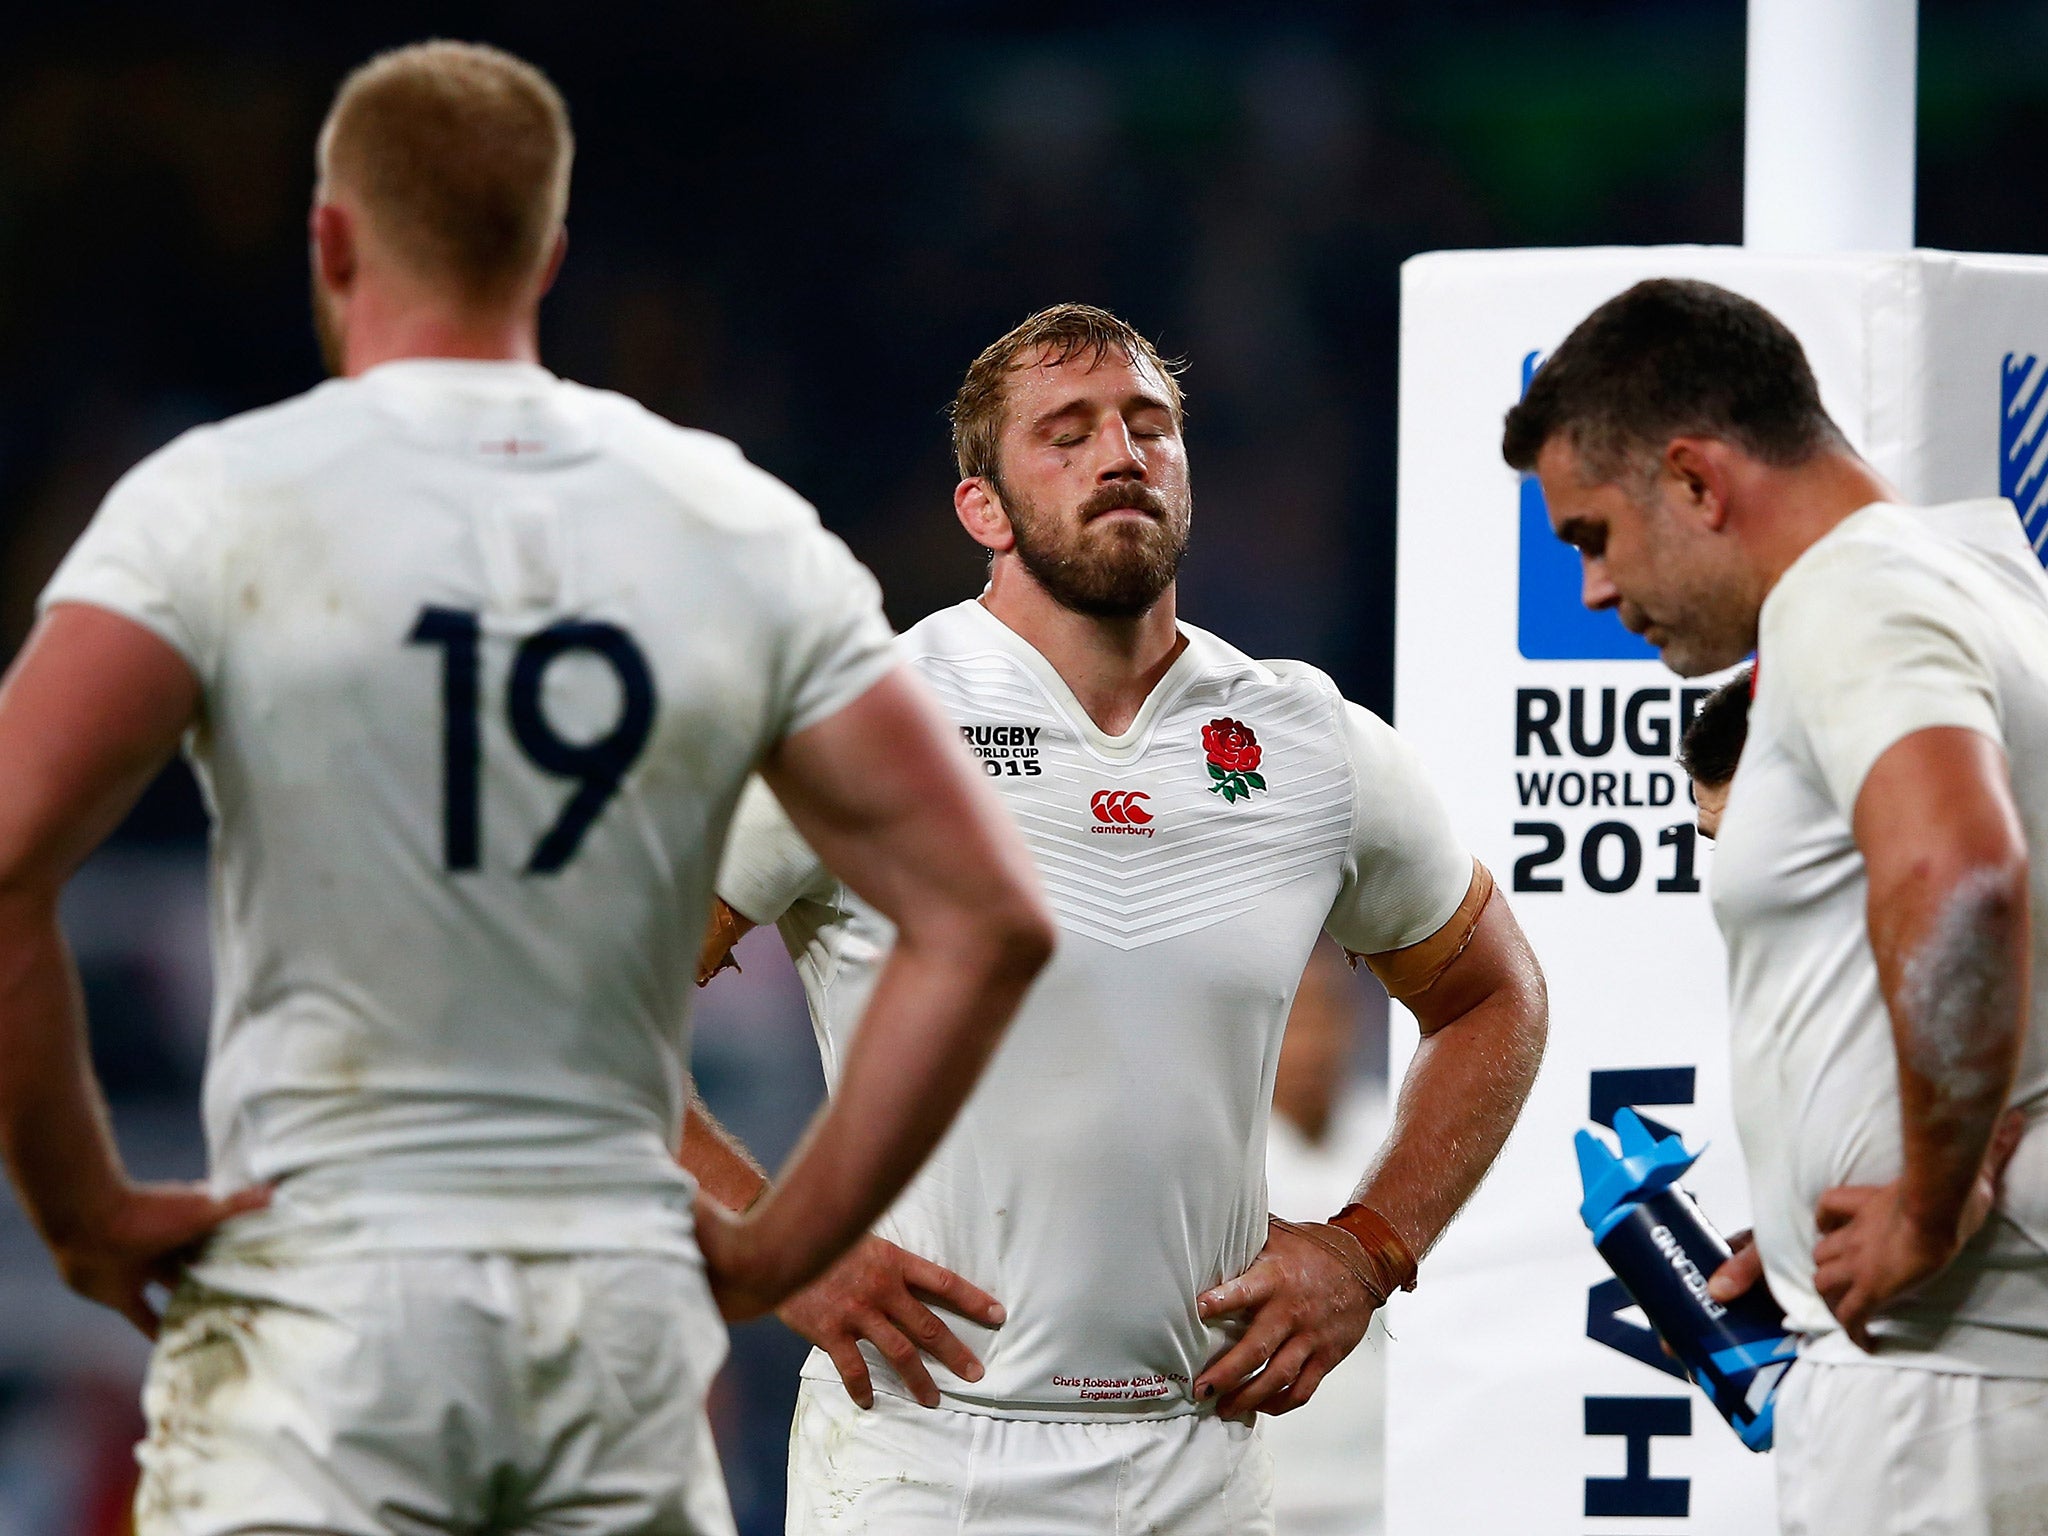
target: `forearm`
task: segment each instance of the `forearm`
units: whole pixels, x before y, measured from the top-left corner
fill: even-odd
[[[879,1217],[928,1156],[965,1100],[1044,957],[1045,946],[1035,932],[997,928],[964,915],[917,931],[905,927],[878,979],[831,1101],[755,1213],[763,1238],[793,1268],[792,1286],[811,1279]]]
[[[1545,1038],[1545,1014],[1540,981],[1532,986],[1503,986],[1420,1041],[1400,1090],[1392,1132],[1353,1197],[1391,1221],[1418,1259],[1432,1247],[1490,1169],[1521,1111],[1539,1066]]]
[[[60,1248],[93,1229],[117,1201],[126,1179],[91,1063],[76,971],[59,925],[54,889],[0,890],[0,1149],[24,1209],[46,1241]]]
[[[748,1210],[769,1182],[767,1174],[739,1140],[712,1116],[700,1097],[693,1093],[687,1112],[679,1160],[707,1196],[736,1213]]]
[[[1901,1202],[1908,1217],[1927,1232],[1949,1239],[1956,1231],[2013,1080],[2025,1031],[2030,975],[2030,917],[2025,865],[2017,869],[1977,869],[1924,896],[1887,934],[1872,922],[1891,1011],[1899,1069],[1902,1121]]]

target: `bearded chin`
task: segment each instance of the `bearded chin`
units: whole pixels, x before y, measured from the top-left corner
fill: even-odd
[[[1152,607],[1175,579],[1187,547],[1186,525],[1163,522],[1115,526],[1091,541],[1085,531],[1062,547],[1051,547],[1019,522],[1014,522],[1015,550],[1022,564],[1045,592],[1064,608],[1092,617],[1120,619],[1136,617]],[[1094,549],[1084,547],[1091,542],[1104,547]]]

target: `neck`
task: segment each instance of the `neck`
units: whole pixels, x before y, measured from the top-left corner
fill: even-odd
[[[1790,469],[1764,469],[1754,500],[1762,515],[1751,520],[1747,539],[1762,595],[1766,595],[1805,551],[1853,514],[1874,503],[1898,500],[1895,490],[1867,464],[1848,449],[1830,450]]]
[[[1054,668],[1098,729],[1114,737],[1126,731],[1151,692],[1187,644],[1176,623],[1175,589],[1172,585],[1143,613],[1127,618],[1100,618],[1075,612],[1053,600],[1013,555],[997,556],[989,588],[980,600],[995,617],[1040,652]]]
[[[351,297],[343,327],[343,375],[353,377],[386,362],[418,358],[538,362],[537,311],[531,306],[472,311],[429,302],[380,301],[375,296],[362,292]]]

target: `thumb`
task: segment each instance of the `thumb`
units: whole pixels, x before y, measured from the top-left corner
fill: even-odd
[[[244,1214],[267,1208],[271,1201],[273,1192],[269,1185],[249,1186],[212,1201],[217,1221],[225,1221]]]
[[[190,1191],[192,1197],[189,1206],[177,1215],[182,1218],[176,1224],[184,1229],[186,1237],[193,1240],[204,1237],[229,1220],[266,1207],[270,1202],[272,1192],[268,1186],[255,1186],[236,1191],[221,1197],[214,1197],[204,1185],[193,1185]]]
[[[1762,1261],[1758,1249],[1751,1243],[1735,1252],[1715,1270],[1708,1283],[1708,1295],[1717,1302],[1724,1303],[1734,1300],[1752,1289],[1762,1277]]]

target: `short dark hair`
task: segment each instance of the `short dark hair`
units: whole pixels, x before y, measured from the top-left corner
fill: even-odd
[[[1711,787],[1726,784],[1734,777],[1746,740],[1752,695],[1754,667],[1745,667],[1737,675],[1717,688],[1703,701],[1697,714],[1685,730],[1679,752],[1679,764],[1694,781]]]
[[[1720,439],[1773,466],[1789,467],[1846,441],[1822,405],[1814,375],[1796,335],[1761,305],[1716,285],[1696,280],[1656,279],[1638,283],[1588,314],[1536,373],[1523,398],[1506,415],[1501,452],[1511,467],[1528,473],[1546,444],[1562,434],[1589,473],[1603,480],[1616,479],[1642,450],[1658,455],[1673,438],[1690,434]]]

